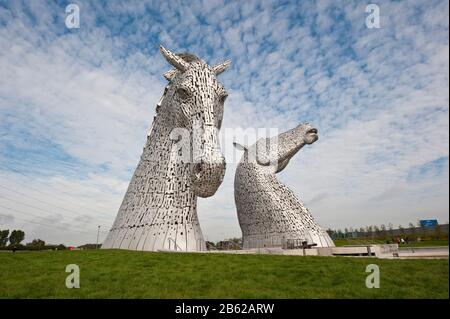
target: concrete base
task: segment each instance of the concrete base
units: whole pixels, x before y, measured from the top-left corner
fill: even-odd
[[[362,257],[371,257],[391,259],[424,258],[448,258],[449,254],[448,247],[423,248],[403,249],[399,249],[397,244],[386,244],[384,245],[350,246],[336,247],[324,247],[305,249],[293,249],[271,248],[259,248],[240,250],[223,250],[205,251],[209,253],[238,254],[264,254],[279,255],[302,256],[331,256]],[[160,250],[158,251],[173,252],[178,252],[173,250]]]
[[[409,248],[400,248],[398,254],[398,258],[405,259],[444,259],[449,258],[449,246],[445,247],[431,247]]]

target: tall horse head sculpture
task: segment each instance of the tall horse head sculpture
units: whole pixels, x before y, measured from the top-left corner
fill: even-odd
[[[196,211],[197,196],[208,197],[214,194],[222,182],[225,171],[225,161],[220,149],[218,134],[222,122],[225,100],[228,94],[222,84],[218,82],[217,76],[228,68],[231,64],[229,60],[214,66],[210,66],[194,55],[188,53],[174,54],[161,46],[160,50],[164,58],[175,68],[163,74],[169,82],[161,99],[157,106],[155,118],[139,163],[132,178],[113,226],[102,247],[152,251],[161,250],[202,251],[206,248]]]

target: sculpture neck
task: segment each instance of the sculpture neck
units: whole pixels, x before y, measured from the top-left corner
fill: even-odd
[[[191,162],[180,163],[176,156],[176,152],[171,151],[176,147],[175,142],[170,137],[172,132],[176,127],[175,122],[175,117],[172,112],[165,110],[160,110],[156,116],[149,136],[141,159],[148,160],[151,168],[148,170],[149,178],[155,181],[154,185],[157,189],[157,193],[164,193],[166,197],[174,197],[181,196],[181,192],[184,197],[188,197],[190,202],[195,201],[196,196],[191,186]]]

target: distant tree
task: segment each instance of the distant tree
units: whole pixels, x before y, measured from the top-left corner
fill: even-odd
[[[366,230],[362,227],[360,227],[359,231],[360,235],[358,236],[363,236],[363,235],[365,231]]]
[[[12,245],[12,246],[20,244],[24,239],[25,237],[25,233],[21,230],[14,230],[10,233],[12,234],[9,236],[10,245]]]
[[[436,240],[439,240],[441,236],[441,229],[440,225],[435,225],[434,228],[434,235]]]
[[[333,240],[338,239],[339,237],[338,231],[334,229],[329,229],[327,232]]]
[[[98,247],[97,244],[83,244],[85,245],[81,245],[76,248],[85,249],[97,249],[102,246],[99,243]]]
[[[32,242],[28,243],[27,242],[27,246],[36,247],[40,249],[44,248],[45,246],[45,241],[44,241],[40,239],[34,239]]]
[[[371,225],[369,226],[367,226],[366,229],[368,236],[372,237],[373,239],[373,226]]]
[[[8,241],[9,231],[10,230],[0,230],[0,247],[5,247]]]
[[[409,233],[410,235],[414,236],[416,232],[416,228],[414,224],[411,221],[408,225]]]
[[[356,237],[355,236],[355,235],[354,231],[352,227],[349,227],[349,236],[352,238]]]
[[[374,231],[377,237],[379,237],[381,232],[380,231],[379,227],[375,225],[374,227]]]
[[[402,225],[399,225],[398,227],[400,235],[403,236],[404,234],[404,229]]]
[[[232,244],[232,248],[235,249],[241,249],[242,247],[242,238],[230,238],[229,240]]]
[[[343,233],[345,239],[346,237],[347,239],[349,232],[348,228],[344,228],[344,235]]]
[[[388,225],[389,232],[392,237],[394,234],[393,229],[393,225],[394,224],[390,223]]]

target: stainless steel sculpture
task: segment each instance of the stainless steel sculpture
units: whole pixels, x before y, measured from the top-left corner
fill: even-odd
[[[197,196],[204,197],[212,196],[221,184],[225,171],[225,161],[220,149],[217,136],[222,120],[224,104],[227,93],[223,85],[218,82],[216,76],[225,71],[232,62],[228,61],[212,67],[192,54],[174,54],[162,47],[160,52],[175,69],[169,71],[164,74],[169,83],[156,109],[156,115],[139,163],[132,178],[114,223],[102,247],[152,251],[163,249],[186,251],[200,251],[206,249],[196,210]]]
[[[302,124],[297,127],[272,138],[261,139],[251,146],[247,147],[235,143],[236,147],[244,151],[242,158],[237,167],[235,178],[235,200],[239,222],[243,235],[243,249],[270,247],[282,247],[288,242],[305,242],[322,247],[334,246],[333,242],[329,236],[314,220],[308,210],[291,190],[277,180],[276,174],[284,169],[292,157],[306,144],[312,144],[318,139],[317,130],[308,124]]]

